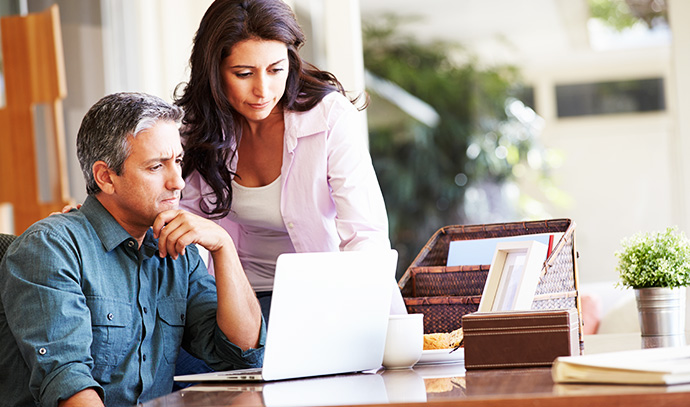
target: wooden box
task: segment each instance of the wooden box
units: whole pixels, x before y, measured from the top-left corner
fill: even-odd
[[[480,369],[549,367],[558,356],[580,355],[578,315],[575,308],[560,310],[542,310],[495,312],[478,312],[463,316],[463,323],[465,354],[465,366],[467,370]]]

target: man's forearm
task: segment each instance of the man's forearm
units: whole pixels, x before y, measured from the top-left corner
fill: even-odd
[[[182,254],[187,246],[193,244],[200,245],[210,252],[214,262],[218,303],[216,318],[220,328],[229,340],[244,350],[258,346],[261,326],[261,310],[255,295],[247,279],[238,256],[233,240],[224,229],[214,222],[182,210],[170,210],[159,214],[153,224],[154,236],[159,239],[159,251],[161,256],[170,255],[174,258]]]
[[[68,399],[59,401],[58,407],[102,407],[104,406],[103,402],[97,392],[93,389],[89,388],[81,391],[75,394]]]
[[[261,324],[261,310],[253,290],[247,279],[233,244],[215,252],[211,253],[214,262],[218,300],[217,321],[220,328],[228,339],[244,350],[258,347]]]

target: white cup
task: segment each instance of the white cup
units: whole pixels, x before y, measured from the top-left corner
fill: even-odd
[[[424,332],[423,321],[423,314],[403,314],[401,315],[390,315],[389,320],[383,359],[383,366],[389,369],[398,369],[409,368],[419,361],[421,357],[423,348],[423,336]]]

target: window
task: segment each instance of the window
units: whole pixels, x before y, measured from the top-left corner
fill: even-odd
[[[665,103],[664,82],[663,78],[633,80],[562,85],[556,86],[556,93],[558,117],[565,117],[657,111],[665,111]]]

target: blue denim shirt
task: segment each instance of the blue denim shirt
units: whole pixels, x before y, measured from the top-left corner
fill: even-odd
[[[157,254],[157,242],[150,229],[139,250],[135,239],[126,232],[94,197],[88,197],[82,207],[67,214],[51,216],[34,224],[11,245],[0,267],[0,390],[3,404],[15,406],[56,406],[58,401],[87,388],[95,388],[104,398],[107,406],[132,405],[169,393],[172,388],[175,363],[181,345],[192,354],[204,360],[215,369],[254,367],[262,365],[266,326],[262,324],[259,348],[243,351],[227,339],[216,323],[217,301],[215,283],[193,245],[188,247],[185,256],[160,258]]]

